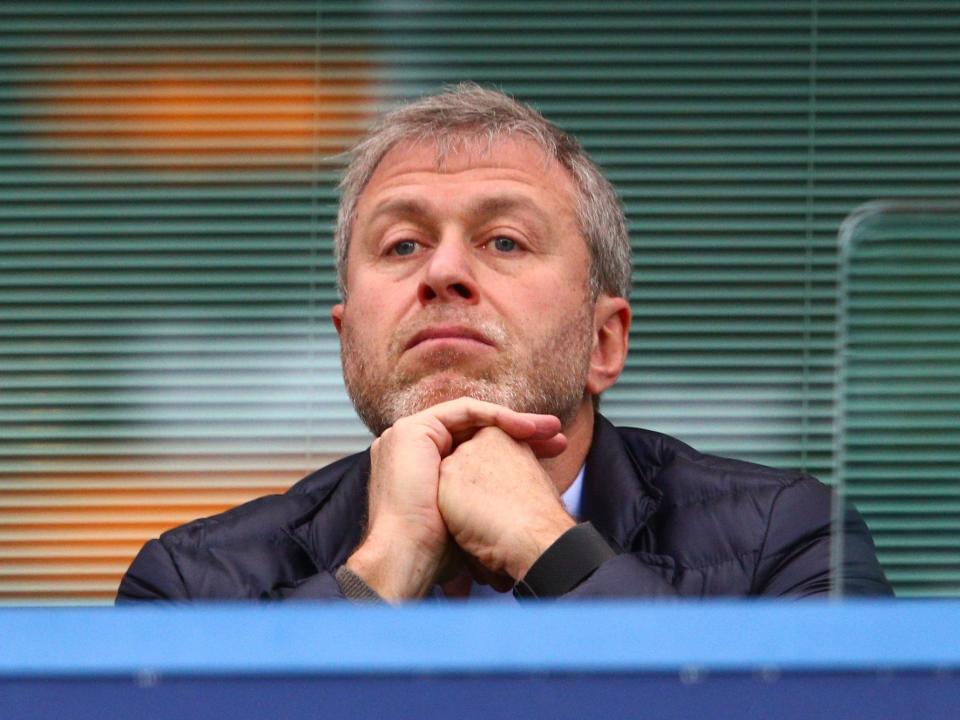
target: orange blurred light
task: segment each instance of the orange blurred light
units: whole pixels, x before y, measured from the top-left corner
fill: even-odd
[[[148,64],[114,64],[107,53],[51,74],[51,79],[36,81],[33,96],[42,98],[28,115],[33,138],[50,140],[47,151],[97,159],[98,166],[111,157],[125,168],[139,165],[169,169],[205,169],[211,167],[301,167],[346,149],[370,118],[372,105],[371,64],[358,62],[335,64],[337,79],[324,76],[325,67],[262,62],[195,64],[168,54]]]

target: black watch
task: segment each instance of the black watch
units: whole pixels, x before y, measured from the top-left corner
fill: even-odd
[[[570,591],[586,579],[604,562],[616,556],[615,552],[590,522],[584,522],[568,530],[555,541],[537,560],[522,579],[516,583],[513,593],[517,599],[558,597]]]

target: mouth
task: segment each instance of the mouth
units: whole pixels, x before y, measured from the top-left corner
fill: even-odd
[[[492,340],[478,331],[462,326],[433,326],[417,332],[407,343],[405,350],[409,350],[417,346],[427,344],[480,344],[491,347],[495,346]]]

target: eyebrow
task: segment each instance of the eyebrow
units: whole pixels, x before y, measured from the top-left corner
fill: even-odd
[[[549,223],[550,216],[529,198],[507,195],[485,197],[468,210],[471,216],[481,216],[500,215],[515,211],[520,211],[532,214],[542,223]],[[375,209],[371,215],[369,222],[373,222],[384,216],[401,217],[415,219],[423,219],[431,217],[432,213],[430,205],[418,199],[406,198],[399,198],[388,201]]]
[[[477,215],[499,215],[515,211],[528,212],[536,217],[540,222],[547,223],[550,216],[529,198],[512,196],[496,196],[484,198],[472,211]]]
[[[429,217],[430,213],[429,206],[420,200],[412,199],[398,198],[387,202],[379,206],[372,212],[369,222],[372,222],[384,216],[419,218]]]

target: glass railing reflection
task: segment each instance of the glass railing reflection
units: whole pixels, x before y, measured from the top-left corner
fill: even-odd
[[[841,264],[838,406],[840,420],[837,433],[838,490],[860,510],[872,531],[885,572],[900,597],[960,596],[960,201],[952,202],[879,202],[866,204],[850,215],[841,227]],[[843,537],[835,533],[833,547],[834,563],[843,562]]]

